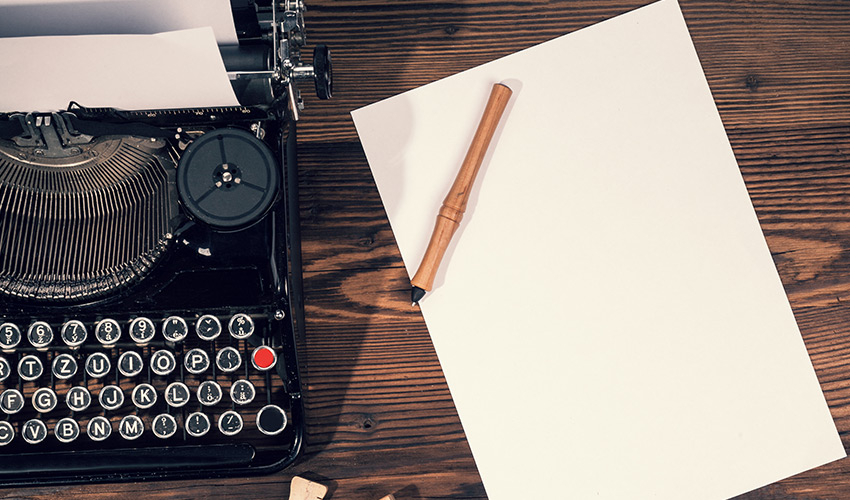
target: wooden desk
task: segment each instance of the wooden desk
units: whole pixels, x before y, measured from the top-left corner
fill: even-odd
[[[408,279],[348,111],[639,7],[647,0],[485,2],[481,1],[384,2],[369,0],[309,0],[306,18],[309,41],[332,46],[337,91],[333,101],[320,102],[309,96],[301,125],[301,203],[304,245],[308,372],[304,373],[309,429],[304,457],[292,468],[274,476],[260,478],[0,490],[0,498],[286,498],[293,473],[329,485],[334,500],[376,500],[391,492],[398,500],[487,498],[420,313],[410,306]],[[845,446],[850,446],[850,108],[850,1],[730,1],[680,0],[689,28],[769,244]],[[792,499],[850,498],[850,461],[842,460],[741,496],[747,499]],[[569,491],[557,491],[549,499],[569,498]]]

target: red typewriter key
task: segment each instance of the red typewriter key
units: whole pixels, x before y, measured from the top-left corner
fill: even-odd
[[[273,368],[277,360],[277,356],[273,349],[267,346],[260,346],[254,350],[251,357],[253,366],[259,370],[266,371]]]

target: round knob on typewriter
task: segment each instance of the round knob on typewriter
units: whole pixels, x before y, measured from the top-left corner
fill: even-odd
[[[87,330],[84,324],[78,320],[70,320],[63,324],[61,329],[60,336],[65,344],[70,347],[77,347],[83,344],[87,337]]]
[[[327,46],[323,44],[320,44],[315,47],[313,55],[313,64],[316,93],[319,99],[327,100],[331,98],[333,93],[332,62],[330,52]]]
[[[20,329],[14,323],[3,323],[0,327],[0,348],[5,349],[12,349],[20,343],[22,336]]]
[[[174,435],[177,430],[177,423],[175,418],[169,414],[158,414],[153,420],[151,427],[155,436],[162,439],[166,439]]]
[[[203,340],[210,341],[216,339],[220,334],[222,330],[221,324],[218,318],[215,316],[207,314],[200,317],[196,323],[196,330],[198,337]]]
[[[48,431],[46,424],[42,421],[38,419],[31,419],[24,424],[21,430],[21,433],[25,441],[30,444],[38,444],[46,438]]]
[[[47,323],[43,321],[37,321],[29,326],[27,334],[28,339],[31,345],[37,349],[45,347],[51,343],[53,339],[53,331],[51,326]]]
[[[195,437],[200,437],[206,434],[210,430],[211,424],[209,418],[206,414],[199,412],[195,412],[186,417],[185,426],[186,430],[189,435]]]
[[[275,435],[280,433],[287,426],[287,417],[283,409],[276,405],[270,404],[263,407],[257,414],[256,423],[257,427],[263,434],[270,435]]]
[[[277,361],[277,356],[274,350],[267,346],[263,345],[256,348],[253,352],[251,358],[253,366],[257,369],[263,371],[267,371],[273,368]]]
[[[243,429],[243,420],[240,414],[232,410],[228,410],[221,414],[218,420],[218,426],[221,433],[227,436],[232,436],[237,434]]]
[[[0,382],[1,382],[7,379],[11,373],[11,366],[9,362],[4,358],[0,356]]]
[[[272,205],[277,195],[280,175],[278,165],[272,152],[265,143],[245,130],[225,128],[208,132],[193,142],[186,150],[178,165],[177,186],[184,208],[196,219],[220,230],[236,230],[258,221]]]
[[[10,443],[14,437],[15,433],[14,428],[9,422],[5,421],[0,421],[0,446],[6,445]]]

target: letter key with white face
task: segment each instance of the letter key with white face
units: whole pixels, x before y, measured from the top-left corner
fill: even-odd
[[[64,417],[55,424],[54,431],[55,436],[60,442],[67,443],[74,441],[80,435],[80,427],[75,419],[68,417]]]
[[[174,354],[169,350],[162,349],[154,353],[150,361],[152,371],[158,375],[164,376],[170,374],[176,367],[176,360]]]
[[[88,356],[85,365],[85,370],[90,377],[97,379],[102,378],[108,374],[111,369],[111,363],[108,356],[102,352],[95,352]]]
[[[20,343],[22,337],[21,332],[17,325],[10,323],[0,324],[0,349],[12,349]]]
[[[41,361],[36,355],[29,355],[22,357],[18,365],[18,372],[21,379],[28,381],[32,381],[40,377],[43,372],[43,366]]]
[[[77,373],[78,367],[76,359],[71,355],[63,352],[55,357],[52,364],[52,372],[55,377],[61,380],[66,380],[72,378]]]

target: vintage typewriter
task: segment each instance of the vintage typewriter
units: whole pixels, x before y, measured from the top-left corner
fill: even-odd
[[[330,53],[324,45],[314,47],[312,65],[300,59],[305,43],[302,2],[294,0],[255,1],[233,0],[232,7],[240,45],[222,49],[222,55],[242,107],[127,111],[70,105],[63,113],[39,113],[35,110],[0,115],[0,484],[12,485],[258,474],[279,470],[296,459],[302,444],[304,420],[296,345],[302,338],[303,319],[294,126],[304,105],[296,84],[311,80],[320,99],[332,96]]]

